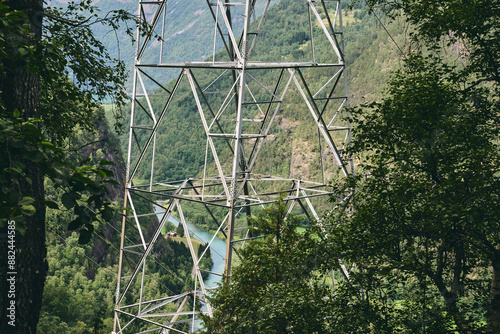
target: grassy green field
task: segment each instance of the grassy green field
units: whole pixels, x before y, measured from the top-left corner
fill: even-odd
[[[185,246],[189,248],[187,237],[178,237],[180,236],[173,237],[169,236],[165,236],[165,238],[169,238],[174,241],[184,243]],[[196,255],[197,253],[198,255],[198,250],[201,245],[203,245],[203,242],[195,238],[191,237],[191,241]]]

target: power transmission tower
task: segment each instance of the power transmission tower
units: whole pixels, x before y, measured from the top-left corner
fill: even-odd
[[[219,0],[193,1],[191,6],[196,6],[190,25],[179,19],[179,9],[165,0],[140,0],[138,14],[154,28],[147,35],[138,30],[137,39],[128,148],[125,205],[130,208],[123,218],[119,261],[114,333],[185,333],[193,329],[199,312],[213,313],[206,294],[214,287],[205,285],[203,272],[221,276],[222,281],[230,281],[233,259],[244,244],[253,238],[246,219],[255,211],[275,201],[281,194],[287,202],[289,213],[298,209],[310,219],[320,219],[329,196],[333,195],[327,181],[336,177],[345,177],[353,173],[353,161],[343,153],[350,140],[350,126],[344,110],[348,103],[347,94],[341,1],[302,0],[300,15],[309,19],[303,33],[290,36],[289,42],[301,43],[293,60],[273,58],[273,50],[259,47],[259,40],[277,38],[287,33],[265,23],[275,1],[253,0]],[[188,142],[200,134],[204,135],[197,145],[205,148],[204,161],[190,179],[174,180],[158,172],[160,164],[165,164],[166,150],[183,150],[165,142],[180,118],[196,115],[198,124],[185,129],[178,142]],[[204,218],[213,228],[209,246],[221,234],[225,237],[224,271],[216,273],[200,268],[200,262],[209,252],[198,254],[189,225],[195,218],[187,214],[204,209]],[[184,281],[175,274],[175,269],[158,260],[166,251],[162,230],[169,220],[174,219],[182,225],[192,259],[191,279]],[[167,44],[173,34],[188,34],[193,26],[203,21],[203,15],[208,15],[212,25],[211,48],[205,51],[205,61],[190,61],[189,53],[183,61],[175,61]],[[166,283],[158,272],[150,272],[153,267],[169,274],[177,284]],[[152,203],[150,212],[137,211],[136,206],[139,201]],[[302,114],[292,115],[286,111],[290,105],[300,105]],[[277,152],[273,147],[294,140],[286,145],[292,152]],[[158,287],[158,291],[150,291],[151,281]],[[201,37],[194,33],[193,44]],[[167,77],[175,77],[171,82],[165,82]]]

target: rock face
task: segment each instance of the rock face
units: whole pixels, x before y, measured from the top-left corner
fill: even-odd
[[[118,185],[107,184],[107,188],[109,198],[121,205],[124,197],[124,187],[126,168],[119,141],[110,128],[106,120],[101,120],[96,122],[97,132],[92,141],[87,138],[87,142],[93,143],[84,147],[81,152],[81,158],[90,158],[96,162],[100,160],[105,160],[115,163],[107,168],[114,173],[114,180],[120,184]],[[93,241],[92,257],[100,264],[106,257],[109,244],[96,236]],[[101,232],[106,240],[111,241],[118,232],[120,220],[118,212],[116,217],[102,228]],[[112,261],[117,254],[112,252],[110,259]]]

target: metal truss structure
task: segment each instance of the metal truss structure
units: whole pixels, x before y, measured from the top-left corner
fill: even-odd
[[[185,333],[192,329],[200,311],[212,315],[212,309],[206,298],[211,287],[206,286],[199,265],[206,252],[197,255],[187,223],[193,219],[185,214],[185,206],[200,206],[218,226],[210,243],[219,235],[225,235],[224,273],[213,273],[228,282],[234,258],[244,243],[253,238],[248,229],[247,216],[284,195],[289,211],[299,210],[311,219],[321,219],[321,206],[332,193],[327,181],[333,177],[344,177],[353,173],[353,161],[342,153],[350,140],[350,126],[345,114],[347,99],[341,1],[303,0],[303,14],[309,18],[299,60],[272,59],[272,50],[259,49],[259,38],[270,30],[265,20],[272,4],[270,0],[199,0],[199,13],[210,15],[213,24],[212,49],[207,51],[210,56],[204,61],[169,62],[169,50],[166,44],[175,28],[168,21],[174,13],[167,5],[168,0],[139,0],[139,16],[151,25],[153,34],[138,32],[133,84],[130,132],[128,145],[125,206],[131,208],[123,218],[114,329],[114,333]],[[158,139],[170,127],[169,117],[175,117],[179,108],[185,112],[196,113],[199,120],[198,129],[186,128],[185,135],[187,139],[196,131],[202,131],[205,139],[198,144],[206,148],[205,163],[196,176],[183,180],[172,181],[156,172],[166,150],[172,149]],[[165,238],[161,231],[174,213],[184,230],[192,259],[191,281],[182,283],[179,291],[172,291],[163,285],[160,274],[151,271],[152,267],[161,268],[175,277],[175,268],[170,268],[159,260]],[[318,171],[311,181],[305,178],[311,174],[291,173],[298,160],[288,153],[290,170],[281,175],[273,169],[276,152],[271,149],[281,135],[292,140],[293,132],[305,132],[309,126],[317,141],[317,149],[302,160],[315,159]],[[287,105],[299,104],[304,112],[296,126],[284,126]],[[138,201],[154,203],[150,212],[136,211]],[[139,171],[149,170],[148,181],[136,182]],[[146,283],[157,281],[158,291],[145,290]],[[165,83],[166,73],[177,78]]]

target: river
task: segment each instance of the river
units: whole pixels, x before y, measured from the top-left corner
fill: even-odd
[[[216,236],[210,245],[213,263],[211,271],[220,275],[211,274],[204,280],[205,286],[208,289],[218,287],[218,283],[220,283],[224,269],[225,263],[224,258],[226,250],[226,242]],[[191,236],[201,241],[206,244],[212,241],[213,235],[203,228],[186,221],[187,226]],[[164,212],[163,208],[155,205],[155,211],[158,215],[158,219],[161,220]],[[180,222],[175,216],[171,215],[168,220],[169,221],[176,226],[178,226]]]

